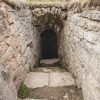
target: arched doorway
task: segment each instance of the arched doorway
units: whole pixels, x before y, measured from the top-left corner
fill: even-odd
[[[40,36],[41,38],[41,58],[44,59],[51,59],[58,58],[58,50],[57,37],[56,33],[52,30],[50,29],[43,31]]]

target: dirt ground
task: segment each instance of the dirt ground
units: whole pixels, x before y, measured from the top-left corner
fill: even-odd
[[[51,100],[83,100],[82,90],[77,88],[78,87],[73,86],[63,87],[50,87],[44,86],[46,87],[38,88],[30,90],[30,93],[28,98],[38,99],[42,100],[40,99]]]

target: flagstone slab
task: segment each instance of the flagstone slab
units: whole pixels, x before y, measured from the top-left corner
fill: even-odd
[[[28,74],[24,82],[25,85],[29,88],[35,88],[39,87],[48,86],[49,77],[49,73],[36,72],[32,72]]]
[[[61,72],[63,73],[57,72],[51,72],[50,74],[49,87],[59,87],[66,86],[75,85],[75,81],[71,74],[68,72]]]

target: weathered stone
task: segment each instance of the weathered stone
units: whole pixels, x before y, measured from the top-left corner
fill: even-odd
[[[86,32],[84,34],[84,39],[88,40],[87,41],[95,44],[98,39],[98,35],[100,35],[96,32],[90,31]]]
[[[29,88],[34,89],[35,88],[47,86],[52,87],[57,87],[66,86],[75,85],[75,81],[70,73],[66,72],[57,72],[53,71],[55,72],[45,72],[47,73],[43,72],[32,72],[28,74],[24,82],[25,85]]]
[[[66,93],[65,96],[63,96],[64,99],[69,100],[68,93]]]
[[[15,87],[13,83],[13,81],[12,83],[9,77],[6,72],[2,71],[2,73],[0,70],[0,99],[3,100],[17,100],[17,96]]]
[[[17,95],[15,87],[18,89],[19,85],[26,76],[26,73],[28,73],[30,69],[34,69],[34,66],[38,64],[40,58],[40,33],[45,30],[48,29],[53,29],[56,33],[57,31],[58,45],[58,52],[60,60],[62,64],[62,66],[67,67],[76,79],[76,82],[79,87],[82,88],[84,96],[84,100],[100,100],[100,65],[100,38],[99,40],[100,34],[100,12],[99,10],[100,0],[70,0],[69,5],[63,5],[65,4],[57,5],[47,5],[41,6],[43,5],[36,6],[30,9],[26,6],[25,5],[18,8],[17,5],[14,10],[13,3],[11,6],[9,3],[5,3],[0,1],[0,99],[3,100],[15,100],[17,99]],[[36,76],[36,80],[31,81],[33,82],[33,83],[29,85],[33,87],[37,87],[39,86],[38,82],[41,82],[42,86],[48,85],[53,86],[62,86],[67,84],[68,85],[74,84],[74,82],[72,76],[68,73],[54,73],[50,70],[45,69],[43,71],[47,72],[51,72],[49,76],[48,73],[38,74],[41,74],[39,76],[35,75],[34,75],[30,77],[34,77]],[[51,77],[50,84],[48,82],[48,77]],[[42,78],[42,74],[44,78],[43,80]],[[56,76],[57,80],[54,80]],[[87,6],[90,5],[90,8]],[[71,80],[68,79],[71,78]],[[64,97],[67,98],[67,96]],[[85,7],[84,9],[82,8]]]
[[[1,11],[0,9],[0,20],[2,20],[4,18],[3,13],[2,9]]]
[[[57,87],[66,86],[75,85],[75,80],[73,79],[71,74],[67,72],[58,73],[60,72],[58,72],[54,73],[56,72],[51,72],[50,74],[50,78],[49,83],[50,81],[49,86],[52,87]]]
[[[8,23],[10,24],[8,25],[14,24],[13,16],[12,13],[7,13],[6,15]]]
[[[91,20],[98,21],[100,21],[100,11],[94,10],[86,10],[88,11],[83,11],[80,16],[83,17],[87,18]]]
[[[66,69],[58,67],[53,66],[55,67],[52,66],[52,68],[50,65],[47,67],[43,66],[45,67],[38,67],[34,69],[34,73],[35,71],[42,72],[46,72],[44,73],[49,72],[63,72],[61,73],[66,72]],[[51,63],[51,65],[52,65],[52,64]],[[49,66],[50,66],[50,67],[49,68]]]
[[[59,62],[59,59],[52,59],[46,60],[48,59],[42,59],[40,62],[40,64],[44,63],[45,64],[53,64]]]
[[[35,88],[46,86],[48,86],[49,82],[48,84],[49,80],[49,73],[33,72],[32,74],[32,72],[28,74],[24,82],[24,83],[27,87],[32,89]]]
[[[96,15],[95,12],[97,11],[89,11],[93,13],[91,15],[88,11],[86,15],[83,15],[85,14],[81,13],[82,16],[89,16],[85,18],[80,17],[79,18],[80,14],[69,15],[68,20],[65,24],[65,27],[62,33],[61,38],[62,36],[64,41],[61,41],[60,45],[61,44],[62,44],[60,48],[62,48],[60,52],[63,59],[62,58],[63,63],[65,63],[67,62],[69,66],[67,66],[70,71],[74,74],[76,78],[76,82],[79,87],[82,87],[84,98],[86,100],[99,100],[100,97],[98,96],[100,95],[99,91],[95,88],[99,86],[99,82],[100,80],[99,78],[100,72],[98,72],[100,69],[98,66],[99,66],[100,58],[99,59],[100,53],[99,54],[100,48],[99,47],[100,43],[99,36],[100,32],[98,28],[98,25],[100,25],[98,16],[99,14]],[[98,18],[95,20],[91,20],[91,18]],[[65,58],[63,57],[66,53],[66,57]]]

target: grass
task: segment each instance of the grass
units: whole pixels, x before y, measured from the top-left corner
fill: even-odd
[[[32,3],[61,3],[66,1],[64,0],[27,0],[27,2]]]
[[[22,3],[23,4],[32,4],[30,5],[34,4],[32,5],[39,4],[61,4],[62,2],[62,4],[67,3],[65,2],[70,0],[5,0],[3,1],[9,2],[9,3],[18,5]],[[63,2],[64,2],[65,3],[63,3]]]
[[[31,6],[40,5],[38,6],[43,5],[61,5],[66,4],[64,5],[68,4],[69,5],[80,4],[81,6],[82,7],[87,4],[88,6],[91,2],[91,0],[2,0],[9,4],[13,6],[19,6],[20,8],[20,4],[26,4],[30,6],[31,8]]]
[[[28,97],[30,90],[24,83],[21,83],[21,84],[18,91],[18,97],[22,99],[26,98],[27,97]]]

